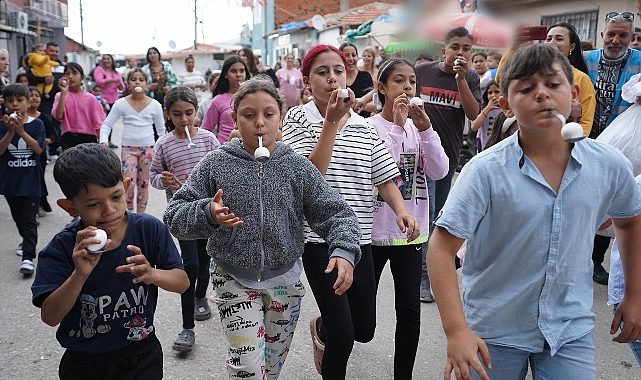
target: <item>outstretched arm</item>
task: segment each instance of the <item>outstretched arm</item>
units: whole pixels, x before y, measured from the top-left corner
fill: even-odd
[[[473,367],[482,380],[490,380],[483,366],[491,368],[490,357],[486,344],[482,339],[471,332],[466,322],[460,297],[458,282],[455,265],[455,255],[464,241],[451,234],[444,228],[437,226],[430,238],[427,256],[427,264],[430,281],[441,319],[444,331],[447,337],[447,359],[444,374],[444,379],[450,379],[450,375],[453,370],[457,379],[471,379],[469,366]],[[478,358],[477,353],[480,353],[483,360],[483,365]]]

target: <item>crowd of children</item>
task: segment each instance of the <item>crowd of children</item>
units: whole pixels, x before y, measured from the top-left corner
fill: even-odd
[[[317,45],[306,53],[295,81],[292,55],[278,85],[269,76],[252,74],[242,56],[227,57],[219,76],[210,76],[211,100],[200,101],[192,89],[178,86],[165,93],[163,105],[145,94],[149,84],[143,69],[131,68],[124,81],[128,95],[112,102],[103,99],[98,86],[91,93],[84,91],[82,66],[67,62],[53,102],[52,116],[62,124],[59,137],[51,118],[37,109],[47,90],[14,83],[3,88],[5,113],[0,123],[0,194],[5,195],[22,241],[17,251],[22,257],[20,273],[34,275],[32,304],[40,308],[42,321],[57,328],[56,338],[65,349],[59,368],[60,379],[77,379],[101,372],[106,378],[161,379],[163,374],[162,351],[154,323],[159,288],[181,294],[182,328],[171,348],[186,353],[195,348],[195,320],[207,320],[213,315],[205,294],[210,280],[228,350],[225,364],[230,378],[278,379],[288,355],[306,292],[301,279],[303,271],[321,313],[309,322],[314,365],[323,379],[345,379],[354,342],[370,342],[376,330],[377,289],[384,268],[389,262],[394,284],[396,323],[393,366],[394,379],[411,379],[417,353],[426,269],[447,338],[445,378],[524,379],[529,368],[535,378],[593,379],[595,375],[592,302],[591,255],[594,231],[609,215],[618,235],[613,256],[620,282],[610,301],[615,307],[611,333],[636,349],[641,333],[641,259],[632,253],[641,249],[641,192],[626,158],[615,149],[589,139],[570,143],[560,133],[566,121],[580,121],[585,113],[569,52],[560,47],[567,25],[558,25],[555,43],[535,44],[512,51],[503,59],[495,54],[472,54],[472,37],[465,28],[454,28],[446,37],[441,61],[414,65],[402,58],[388,59],[375,68],[372,50],[365,62],[375,85],[371,93],[380,111],[367,119],[358,114],[367,100],[358,100],[348,83],[356,67],[356,47]],[[58,138],[65,150],[54,164],[53,175],[64,196],[56,203],[75,219],[54,236],[36,257],[38,210],[50,210],[44,176],[47,144]],[[467,164],[451,187],[466,117],[476,135],[479,155]],[[166,192],[167,207],[161,220],[145,213],[149,185]],[[110,132],[121,117],[123,125],[120,159],[110,148]],[[464,242],[463,294],[460,298],[455,258]],[[454,102],[431,98],[430,88],[452,93]],[[50,77],[44,67],[32,74]]]

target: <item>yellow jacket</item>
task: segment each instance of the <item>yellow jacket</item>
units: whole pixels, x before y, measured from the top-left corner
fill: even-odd
[[[51,67],[59,66],[59,63],[50,59],[48,55],[46,55],[33,52],[29,54],[28,63],[31,67],[32,73],[37,77],[43,77],[52,76]]]

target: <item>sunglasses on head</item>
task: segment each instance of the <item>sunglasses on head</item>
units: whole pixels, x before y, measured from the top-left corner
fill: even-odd
[[[634,21],[634,14],[630,12],[610,12],[606,14],[606,21],[616,20],[633,21]]]

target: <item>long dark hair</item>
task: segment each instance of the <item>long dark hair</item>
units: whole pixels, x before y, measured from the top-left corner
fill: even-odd
[[[158,55],[159,60],[161,63],[162,59],[161,54],[157,48],[155,47],[150,47],[147,51],[146,55],[146,59],[148,63],[150,63],[149,59],[149,55],[152,50],[156,52]]]
[[[256,64],[256,60],[252,50],[246,47],[239,50],[239,54],[242,50],[242,52],[247,58],[248,62],[246,65],[248,66],[249,72],[251,76],[254,76],[258,74],[258,69]]]
[[[567,22],[557,22],[550,27],[550,29],[557,27],[562,27],[569,31],[568,32],[570,40],[570,43],[575,45],[574,49],[570,53],[568,59],[571,65],[577,69],[587,74],[588,73],[588,69],[582,53],[581,42],[575,27],[571,24]]]
[[[220,76],[212,93],[214,97],[217,95],[227,93],[230,88],[229,81],[226,77],[232,65],[236,63],[241,63],[245,69],[245,80],[249,79],[250,75],[249,71],[244,61],[239,55],[233,55],[226,58],[223,64],[221,71]]]
[[[393,58],[387,60],[381,65],[378,73],[377,82],[382,82],[380,83],[386,84],[388,79],[397,67],[404,65],[407,65],[412,68],[416,75],[416,71],[414,67],[410,62],[405,59],[401,58]],[[385,96],[377,90],[378,97],[382,107],[385,103]]]
[[[116,71],[115,62],[113,56],[110,54],[104,54],[103,53],[102,58],[107,57],[109,57],[111,61],[112,67],[111,65],[111,70],[114,71]],[[103,69],[106,69],[102,62],[102,60],[101,58],[100,67],[101,65]]]
[[[167,132],[172,132],[176,127],[173,122],[169,115],[172,107],[177,101],[181,100],[193,104],[196,111],[198,108],[198,99],[196,95],[192,89],[182,86],[171,88],[166,94],[164,100],[164,109],[166,112],[165,123],[165,127]]]

